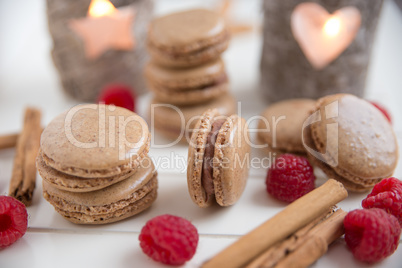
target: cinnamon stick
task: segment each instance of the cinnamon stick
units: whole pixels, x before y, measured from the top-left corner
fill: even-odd
[[[323,255],[324,255],[327,250],[328,246],[326,242],[322,237],[315,236],[303,242],[303,245],[299,247],[297,251],[292,252],[289,256],[275,266],[275,268],[296,268],[307,267]]]
[[[245,267],[248,268],[271,268],[273,267],[290,252],[292,252],[302,244],[306,241],[306,237],[308,237],[310,231],[320,223],[332,215],[335,211],[335,206],[327,212],[321,215],[311,222],[304,227],[297,231],[288,238],[271,247],[257,258]]]
[[[16,145],[19,134],[7,134],[9,135],[4,135],[0,136],[0,149],[3,149],[15,147]]]
[[[309,266],[312,264],[327,252],[329,243],[330,244],[338,238],[344,234],[343,221],[347,213],[341,209],[337,211],[336,210],[335,214],[316,226],[310,233],[312,233],[308,237],[296,250],[292,252],[277,264],[274,268],[304,268]]]
[[[203,268],[222,267],[242,267],[246,265],[269,248],[279,242],[285,239],[289,236],[308,224],[324,213],[330,208],[347,197],[347,192],[342,184],[330,178],[326,183],[290,204],[282,211],[247,234],[242,237],[210,260],[203,264]]]
[[[17,140],[15,157],[9,189],[9,196],[14,197],[22,202],[28,207],[31,203],[36,180],[36,171],[35,160],[39,149],[40,137],[42,129],[40,125],[41,115],[40,111],[34,108],[30,108],[28,107],[25,112],[23,129]]]

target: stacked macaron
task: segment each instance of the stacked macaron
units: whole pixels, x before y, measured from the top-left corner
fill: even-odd
[[[149,88],[155,95],[150,110],[150,115],[154,122],[154,127],[171,138],[178,138],[187,131],[186,136],[190,137],[191,129],[194,125],[196,120],[190,122],[194,115],[200,116],[202,112],[210,108],[218,108],[222,114],[228,115],[235,112],[235,102],[232,96],[228,93],[229,89],[228,79],[223,61],[220,57],[221,53],[226,50],[229,42],[229,35],[223,19],[212,11],[199,9],[175,13],[158,18],[151,22],[149,29],[147,46],[152,59],[145,68],[145,74]],[[168,115],[173,113],[178,115],[165,119]]]
[[[150,137],[147,124],[141,117],[126,109],[113,106],[90,104],[76,106],[56,117],[44,130],[41,137],[40,151],[37,160],[37,168],[43,180],[43,194],[46,200],[55,207],[56,211],[69,221],[80,224],[102,224],[118,221],[136,214],[148,208],[156,198],[157,192],[157,174],[152,161],[148,156]]]
[[[397,140],[392,127],[386,117],[372,104],[355,96],[347,94],[337,94],[324,97],[317,101],[314,108],[306,122],[303,134],[304,141],[310,162],[319,167],[326,173],[328,177],[336,179],[343,183],[348,190],[360,192],[369,190],[379,181],[392,175],[396,167],[398,159],[398,149]]]

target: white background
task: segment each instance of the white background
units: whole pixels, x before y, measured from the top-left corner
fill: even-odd
[[[139,247],[138,234],[147,220],[157,215],[168,213],[184,217],[192,221],[200,232],[200,242],[195,257],[185,266],[196,267],[244,234],[251,230],[284,208],[286,204],[276,201],[267,195],[264,182],[266,169],[258,168],[250,170],[250,177],[244,194],[236,205],[228,208],[214,207],[202,210],[192,203],[187,191],[186,176],[181,163],[172,161],[171,166],[158,167],[160,185],[158,198],[151,208],[137,216],[118,223],[101,226],[79,226],[64,220],[41,196],[41,177],[38,178],[33,204],[29,209],[29,229],[25,236],[9,248],[0,251],[0,267],[163,267],[144,256]],[[51,42],[47,29],[45,0],[16,0],[10,1],[0,0],[0,134],[17,132],[21,129],[24,106],[33,105],[42,109],[44,125],[57,115],[78,103],[63,94],[50,57]],[[402,14],[393,2],[386,1],[382,11],[367,81],[367,98],[383,103],[391,112],[399,142],[402,145],[402,78],[401,74],[402,54]],[[234,37],[228,50],[224,55],[233,93],[241,103],[241,114],[247,119],[260,113],[266,106],[258,93],[259,62],[261,43],[261,31],[255,31]],[[327,254],[312,267],[364,267],[365,265],[354,260],[341,238],[331,246]],[[258,27],[262,18],[259,1],[234,1],[231,12],[238,22],[252,23]],[[156,2],[155,12],[159,15],[185,8],[200,6],[215,7],[218,1],[195,1],[161,0]],[[0,151],[0,194],[6,194],[11,171],[14,149]],[[169,156],[173,153],[185,161],[187,157],[187,146],[176,146],[168,149],[151,148],[150,156],[156,159]],[[346,211],[358,208],[365,194],[352,194],[339,205]],[[400,267],[402,260],[402,247],[392,256],[379,264],[369,267]],[[149,101],[149,95],[138,99],[139,114],[144,115]],[[394,176],[402,179],[402,169],[400,163]],[[253,150],[253,156],[264,157],[261,152]],[[153,141],[164,142],[156,133]],[[326,180],[319,176],[317,186]],[[250,122],[252,128],[256,122]]]

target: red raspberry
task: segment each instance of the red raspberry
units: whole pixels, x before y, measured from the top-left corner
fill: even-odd
[[[370,101],[371,104],[375,106],[375,107],[381,111],[391,124],[392,124],[392,119],[390,114],[384,106],[376,102],[372,101]]]
[[[139,238],[141,247],[144,253],[154,260],[169,265],[181,265],[192,258],[195,253],[199,238],[197,230],[189,221],[183,218],[171,215],[165,214],[156,217],[148,221],[141,231]]]
[[[355,258],[361,261],[371,263],[378,262],[391,255],[397,248],[399,244],[399,240],[401,233],[401,228],[396,217],[385,212],[384,210],[376,208],[372,208],[370,209],[359,209],[349,212],[344,219],[345,237],[346,244],[352,252]]]
[[[383,180],[375,185],[372,191],[362,202],[363,208],[379,208],[384,209],[388,213],[394,215],[398,220],[402,227],[402,182],[394,177],[392,177]]]
[[[27,229],[28,214],[25,205],[16,199],[12,197],[6,196],[0,196],[0,248],[7,247],[15,242],[24,235]]]
[[[128,86],[121,84],[113,84],[105,87],[101,92],[98,98],[98,103],[103,103],[108,105],[113,104],[117,106],[125,108],[132,111],[135,111],[135,97],[132,92],[130,88]]]
[[[297,156],[290,154],[283,154],[282,156],[278,157],[268,171],[266,181],[267,190],[269,194],[282,201],[288,202],[292,202],[302,196],[311,191],[315,188],[315,178],[312,167],[305,157]]]

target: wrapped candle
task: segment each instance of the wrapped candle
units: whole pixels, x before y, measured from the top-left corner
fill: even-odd
[[[270,103],[289,98],[317,98],[327,95],[342,92],[360,96],[364,95],[366,76],[374,35],[383,0],[312,0],[305,2],[298,0],[264,0],[264,25],[263,50],[261,60],[261,90]]]
[[[145,44],[148,24],[152,16],[153,6],[153,0],[111,0],[111,2],[104,0],[93,1],[89,0],[72,1],[58,0],[47,0],[47,12],[49,29],[53,42],[52,56],[54,64],[58,71],[63,89],[71,96],[82,101],[94,101],[103,87],[113,83],[125,84],[134,90],[137,95],[146,92],[142,72],[143,66],[147,59]],[[95,7],[94,2],[100,2]]]

